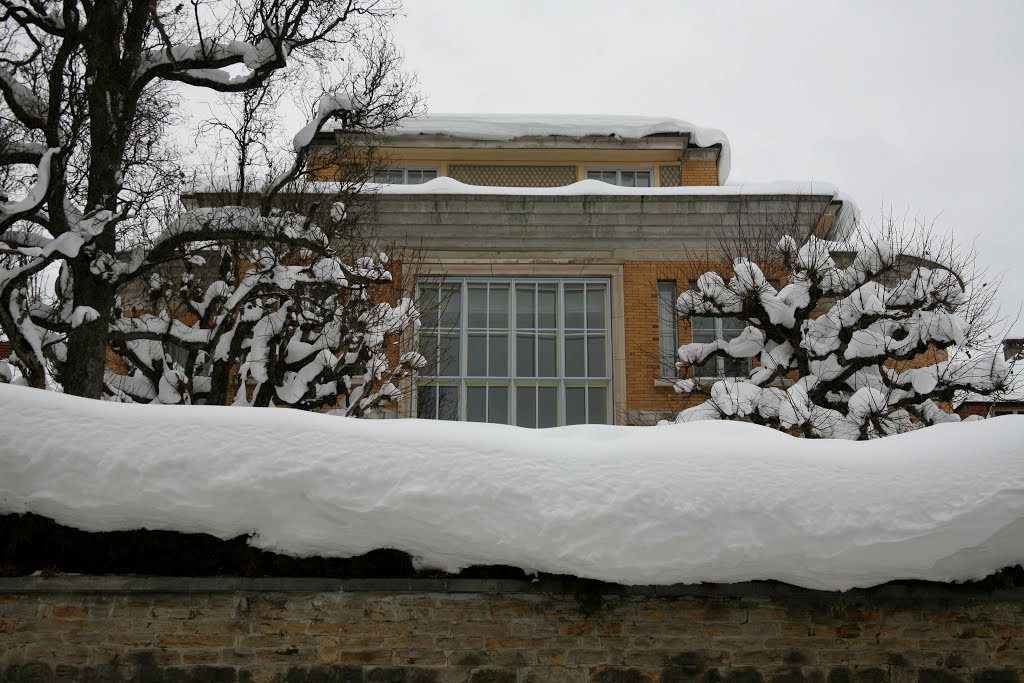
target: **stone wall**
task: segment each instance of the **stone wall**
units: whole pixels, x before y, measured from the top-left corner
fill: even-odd
[[[551,259],[563,263],[620,263],[624,261],[686,261],[729,235],[780,225],[791,226],[801,235],[815,227],[834,199],[831,194],[725,195],[721,194],[568,196],[457,194],[453,195],[381,194],[368,203],[367,213],[373,212],[373,235],[383,242],[395,242],[419,250],[427,262],[448,262],[454,259],[527,262],[533,259]]]
[[[513,683],[544,683],[824,682],[1007,683],[1024,679],[1024,589],[908,584],[844,593],[815,592],[773,583],[630,588],[583,582],[452,579],[372,580],[273,579],[137,579],[114,577],[0,578],[0,680],[9,683],[156,681],[194,682]]]

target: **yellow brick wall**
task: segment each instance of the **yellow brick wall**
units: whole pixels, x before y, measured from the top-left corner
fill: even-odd
[[[671,387],[654,387],[660,373],[658,340],[659,330],[657,289],[659,280],[675,280],[677,293],[687,289],[690,281],[704,272],[697,263],[659,262],[626,262],[623,267],[624,327],[626,342],[626,410],[631,411],[677,411],[699,402],[696,398],[688,398],[676,393]],[[678,328],[679,344],[688,343],[690,339],[690,327],[688,321],[680,321]]]
[[[683,163],[683,186],[718,186],[718,169],[716,160],[685,160]]]

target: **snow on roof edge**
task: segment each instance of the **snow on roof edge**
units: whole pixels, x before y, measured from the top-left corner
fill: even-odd
[[[684,120],[667,117],[620,115],[496,114],[472,113],[438,113],[406,118],[385,135],[434,135],[476,140],[510,141],[525,137],[561,136],[572,137],[613,136],[625,139],[638,139],[662,133],[688,134],[692,142],[700,147],[722,146],[718,167],[719,184],[726,184],[731,168],[731,146],[727,135],[720,129],[700,126]],[[340,122],[331,121],[322,130],[328,132],[340,129]]]
[[[844,208],[849,204],[855,211],[856,205],[833,184],[828,182],[787,180],[756,182],[737,182],[715,186],[625,187],[590,179],[555,187],[520,187],[471,185],[446,176],[442,176],[421,184],[380,184],[368,183],[364,185],[367,192],[391,195],[498,195],[521,196],[579,196],[584,195],[607,196],[715,196],[798,195],[817,196],[830,195],[836,200],[844,200]],[[230,179],[216,178],[212,180],[198,182],[191,187],[191,194],[226,192],[232,192]],[[301,192],[337,192],[343,187],[343,183],[323,181],[308,181],[296,187]]]

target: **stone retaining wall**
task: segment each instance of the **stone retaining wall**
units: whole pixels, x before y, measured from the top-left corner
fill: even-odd
[[[157,681],[193,682],[514,683],[682,683],[690,681],[864,683],[882,681],[1001,683],[1024,680],[1024,590],[909,584],[845,593],[814,592],[773,583],[631,588],[584,582],[447,579],[382,580],[125,578],[119,577],[0,578],[0,681],[9,683]]]

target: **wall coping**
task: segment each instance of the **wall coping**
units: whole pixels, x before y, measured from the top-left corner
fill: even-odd
[[[52,577],[0,577],[0,594],[111,593],[182,593],[289,592],[318,593],[341,592],[521,594],[575,595],[593,593],[609,596],[759,598],[872,598],[917,600],[923,598],[958,600],[1024,601],[1024,586],[996,588],[984,583],[962,584],[909,581],[841,592],[809,589],[773,581],[760,581],[726,584],[679,584],[664,586],[629,586],[572,578],[545,577],[537,580],[454,578],[391,578],[345,579],[290,577],[185,577],[64,575]]]

